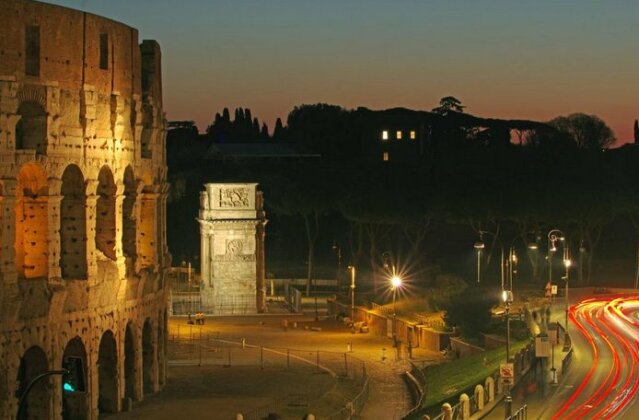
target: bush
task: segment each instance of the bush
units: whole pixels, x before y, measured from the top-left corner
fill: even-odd
[[[444,303],[442,308],[445,312],[444,320],[448,327],[452,328],[454,327],[458,328],[464,337],[477,338],[483,332],[489,329],[491,322],[491,309],[497,301],[496,297],[482,289],[477,287],[468,287],[459,293],[452,295],[450,299]]]

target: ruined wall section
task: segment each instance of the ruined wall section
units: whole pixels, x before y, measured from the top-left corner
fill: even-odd
[[[142,400],[144,393],[157,391],[164,382],[165,293],[162,275],[170,262],[165,234],[165,209],[168,189],[164,149],[165,119],[162,107],[161,52],[156,41],[139,42],[137,29],[102,17],[62,7],[26,0],[0,0],[0,181],[0,337],[0,418],[15,417],[20,362],[28,348],[36,346],[45,352],[49,368],[60,368],[66,343],[78,337],[86,353],[87,384],[93,392],[81,406],[80,418],[98,418],[99,401],[106,400],[111,411],[121,410],[124,399]],[[103,337],[110,332],[116,341],[115,394],[102,397],[96,365]],[[127,388],[135,391],[125,395],[124,328],[134,329],[134,345],[128,357],[137,366]],[[63,397],[58,376],[50,380],[51,397],[46,418],[60,419]],[[142,349],[142,328],[153,330],[152,349]]]

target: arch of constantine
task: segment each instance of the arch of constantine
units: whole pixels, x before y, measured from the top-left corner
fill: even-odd
[[[25,406],[28,418],[51,418],[96,419],[100,413],[119,412],[130,403],[159,390],[165,382],[166,305],[164,275],[170,261],[165,234],[165,214],[167,191],[165,155],[165,121],[162,107],[161,54],[156,41],[138,41],[138,30],[96,15],[29,0],[0,0],[0,115],[0,418],[15,418],[19,396],[33,377],[46,370],[60,369],[69,357],[83,361],[85,391],[75,392],[63,391],[61,378],[55,375],[40,383],[30,393]]]

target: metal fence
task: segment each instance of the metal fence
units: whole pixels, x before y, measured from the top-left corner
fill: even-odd
[[[335,383],[328,397],[316,394],[314,390],[301,387],[298,393],[290,393],[272,401],[267,405],[243,413],[244,420],[260,420],[275,412],[284,418],[300,418],[311,411],[318,418],[334,420],[347,420],[360,413],[367,399],[369,383],[365,363],[347,353],[304,350],[253,345],[238,337],[223,336],[218,332],[207,331],[201,325],[187,325],[176,328],[169,336],[167,352],[170,365],[198,366],[249,367],[264,370],[280,370],[293,371],[302,375],[327,374],[335,378]],[[325,398],[331,399],[327,404]]]

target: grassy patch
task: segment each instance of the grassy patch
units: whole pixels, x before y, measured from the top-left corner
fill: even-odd
[[[426,396],[424,400],[423,407],[439,406],[445,402],[456,403],[456,395],[469,387],[473,387],[479,383],[484,383],[486,377],[493,373],[506,358],[506,351],[504,347],[444,363],[428,367],[423,370],[426,381]],[[528,339],[511,343],[511,356],[528,344]]]

